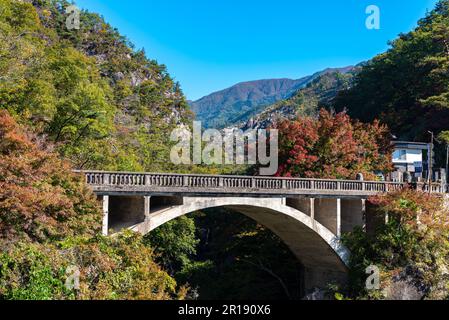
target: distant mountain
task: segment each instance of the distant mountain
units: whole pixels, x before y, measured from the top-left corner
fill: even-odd
[[[304,77],[296,80],[288,79],[272,79],[244,82],[235,85],[231,87],[211,94],[196,101],[189,101],[190,106],[196,115],[196,119],[203,122],[203,127],[216,128],[222,128],[239,122],[248,120],[251,116],[262,112],[264,108],[277,102],[289,98],[300,89],[305,87],[316,78],[327,73],[339,72],[345,74],[354,67],[349,67],[334,69],[327,69],[309,76]]]
[[[281,119],[292,119],[300,115],[314,116],[320,107],[331,109],[334,99],[340,91],[348,89],[351,85],[355,75],[360,71],[361,67],[357,66],[348,68],[328,70],[324,72],[308,83],[305,87],[300,89],[289,98],[275,103],[264,108],[262,112],[258,114],[244,114],[238,122],[232,125],[246,130],[252,128],[266,128],[271,125],[274,121]]]

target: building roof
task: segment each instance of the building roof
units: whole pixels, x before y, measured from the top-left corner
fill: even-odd
[[[415,149],[424,150],[428,150],[430,143],[419,142],[401,141],[393,141],[392,144],[393,145],[398,148],[409,149]]]

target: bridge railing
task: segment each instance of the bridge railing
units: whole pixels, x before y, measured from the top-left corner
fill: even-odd
[[[156,173],[111,172],[95,171],[77,171],[85,175],[86,181],[89,185],[100,187],[110,186],[123,187],[136,187],[184,188],[199,189],[209,189],[248,190],[256,192],[259,190],[296,190],[319,191],[333,191],[367,193],[380,193],[396,191],[404,188],[405,184],[396,182],[361,181],[357,180],[308,179],[306,178],[279,178],[248,176],[233,176],[211,175]],[[438,193],[447,192],[447,186],[436,183],[430,186],[432,192]],[[417,184],[416,188],[423,191],[429,191],[429,184]]]
[[[419,183],[413,183],[412,186],[416,189],[425,192],[429,192],[429,188],[431,193],[449,193],[449,185],[445,184],[435,183],[430,184],[421,182]]]

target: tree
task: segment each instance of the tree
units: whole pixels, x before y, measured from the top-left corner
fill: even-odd
[[[171,130],[179,124],[191,122],[191,115],[185,98],[179,86],[169,75],[165,66],[147,58],[143,50],[135,51],[133,45],[115,29],[105,22],[98,14],[81,12],[80,30],[67,31],[65,9],[70,3],[65,0],[43,0],[28,2],[0,0],[0,108],[8,110],[20,123],[24,123],[37,134],[46,136],[56,144],[57,151],[79,168],[142,171],[162,171],[173,169],[169,160],[169,138]]]
[[[300,117],[295,121],[283,120],[274,127],[279,130],[279,164],[278,176],[296,176],[312,178],[335,178],[354,179],[357,173],[362,173],[368,178],[374,178],[374,171],[387,172],[391,170],[390,147],[388,136],[388,129],[377,121],[372,124],[364,124],[352,121],[346,113],[333,114],[323,109],[319,113],[318,118]]]
[[[41,242],[49,240],[57,240],[72,235],[94,235],[101,230],[101,215],[92,194],[83,183],[82,178],[72,173],[69,165],[65,162],[59,160],[57,154],[47,151],[43,142],[33,138],[40,146],[34,144],[31,137],[22,129],[6,111],[0,110],[0,117],[0,238],[9,239],[23,238]]]
[[[170,221],[161,226],[153,231],[145,237],[145,243],[155,248],[155,252],[159,255],[158,262],[167,270],[172,274],[183,271],[183,269],[187,268],[191,262],[192,258],[196,253],[196,247],[199,241],[196,239],[195,230],[195,224],[193,219],[184,216],[174,220]]]
[[[0,111],[0,299],[160,299],[183,298],[188,290],[184,287],[178,288],[175,280],[155,264],[153,250],[144,244],[141,236],[129,232],[114,238],[100,237],[102,213],[94,195],[84,182],[82,177],[73,173],[68,163],[59,159],[57,154],[50,151],[42,139],[28,133],[4,110]],[[74,267],[79,271],[80,288],[69,288],[65,285],[70,271]]]

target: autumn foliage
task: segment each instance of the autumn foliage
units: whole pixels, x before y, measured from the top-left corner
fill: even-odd
[[[374,178],[374,171],[387,172],[391,170],[389,134],[387,127],[380,124],[376,121],[371,124],[366,124],[352,121],[345,112],[335,114],[323,109],[319,113],[318,118],[306,117],[301,117],[294,121],[284,120],[274,126],[279,130],[279,169],[276,176],[319,178],[331,178],[354,179],[357,173],[362,173],[367,178]]]
[[[0,116],[0,237],[4,239],[27,238],[34,241],[43,242],[49,240],[56,240],[73,235],[93,235],[99,232],[100,228],[101,214],[97,207],[96,201],[93,195],[82,182],[80,177],[72,173],[69,165],[58,158],[57,154],[47,151],[37,140],[26,134],[6,111],[2,110]]]
[[[59,159],[57,155],[44,147],[45,143],[28,133],[3,109],[0,114],[0,299],[162,299],[183,298],[188,290],[184,287],[178,288],[175,280],[159,267],[154,260],[155,256],[152,249],[144,244],[140,235],[130,232],[110,238],[100,236],[102,214],[94,195],[86,186],[80,176],[73,173],[69,164]],[[66,287],[67,280],[73,267],[79,271],[79,287]]]

